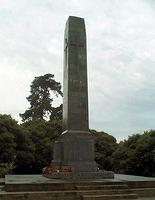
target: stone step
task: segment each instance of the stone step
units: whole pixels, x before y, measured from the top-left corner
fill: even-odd
[[[126,183],[129,187],[130,188],[155,188],[155,181],[127,181]]]
[[[5,178],[0,178],[0,185],[4,185],[5,183]]]
[[[0,192],[0,200],[73,200],[80,199],[80,194],[79,197],[78,199],[77,196],[76,192],[72,191],[42,191],[34,191],[32,192]]]
[[[136,199],[139,197],[135,194],[130,194],[131,193],[127,194],[122,194],[108,195],[83,195],[82,198],[84,200],[108,200],[123,199]]]
[[[136,193],[129,189],[117,190],[118,189],[114,190],[83,190],[76,192],[79,193],[81,195],[94,195],[92,194],[101,195],[107,195],[122,194],[133,194],[134,192],[134,194]]]
[[[126,189],[129,187],[125,184],[121,184],[119,185],[77,185],[75,188],[78,190],[109,190],[116,189],[114,190],[119,189]]]
[[[0,185],[0,191],[2,191],[4,187],[4,185]]]
[[[133,188],[135,189],[131,189],[132,192],[138,194],[138,196],[143,197],[147,197],[145,196],[150,197],[155,197],[155,188],[135,188],[137,189]]]
[[[118,185],[127,184],[121,181],[113,181],[115,182],[111,181],[108,181],[104,180],[103,182],[103,180],[95,182],[94,180],[94,183],[92,180],[88,181],[75,182],[76,185],[85,185],[83,186],[88,185]]]
[[[77,199],[81,199],[81,197],[94,197],[94,196],[100,199],[102,198],[100,197],[108,196],[109,198],[112,196],[117,196],[117,195],[121,196],[130,195],[131,196],[132,193],[130,191],[126,190],[127,191],[121,190],[115,190],[117,191],[111,190],[113,191],[107,190],[103,190],[105,191],[99,190],[90,190],[86,191],[82,190],[83,191],[79,191],[73,190],[75,191],[45,191],[39,192],[35,191],[31,192],[7,192],[0,193],[0,199],[3,200],[3,198],[8,200],[17,199],[15,198],[22,200],[29,200],[33,199],[42,200],[50,199],[54,200],[61,199],[59,200],[66,199],[71,199],[75,200]],[[134,195],[135,197],[135,194],[132,195],[132,196]]]
[[[113,183],[109,182],[97,182],[95,185],[95,182],[88,182],[82,181],[84,182],[76,182],[78,183],[72,182],[67,182],[53,183],[55,182],[47,183],[29,183],[31,184],[24,183],[12,184],[11,182],[6,184],[5,185],[5,190],[8,192],[16,192],[33,191],[50,191],[67,190],[75,190],[75,189],[79,190],[86,189],[86,190],[89,188],[82,188],[86,186],[86,187],[90,186],[90,189],[98,189],[98,188],[102,189],[102,186],[105,185],[104,188],[104,189],[108,188],[115,189],[115,185],[118,189],[124,188],[123,187],[125,188],[124,183],[116,182]]]
[[[8,192],[0,191],[0,199],[3,200],[11,200],[15,199],[26,200],[31,200],[35,199],[40,200],[47,200],[45,199],[52,200],[67,200],[71,199],[75,200],[77,199],[81,199],[81,197],[85,200],[89,200],[114,199],[136,199],[137,197],[136,193],[137,195],[141,197],[146,197],[146,196],[150,197],[154,197],[155,195],[155,188],[136,188],[138,189],[133,189],[105,190],[80,190],[60,191],[44,191],[36,192],[38,191],[30,192]],[[1,186],[0,188],[2,189],[3,187]]]

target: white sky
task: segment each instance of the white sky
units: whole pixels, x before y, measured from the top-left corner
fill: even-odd
[[[35,76],[43,75],[46,73],[54,73],[56,80],[62,82],[63,58],[63,40],[65,24],[69,15],[84,17],[86,25],[87,38],[89,89],[89,104],[90,128],[102,130],[111,134],[119,140],[123,139],[134,133],[141,133],[145,130],[154,129],[155,115],[155,0],[72,0],[68,1],[60,0],[0,0],[0,98],[0,114],[10,114],[19,121],[18,113],[23,113],[29,106],[26,97],[29,96],[30,84],[33,80]]]

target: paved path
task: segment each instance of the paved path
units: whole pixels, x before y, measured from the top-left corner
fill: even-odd
[[[53,182],[57,183],[61,183],[72,182],[69,180],[53,179],[49,179],[40,175],[7,175],[5,179],[5,183],[12,183],[14,184],[19,183],[23,184],[24,183],[53,183]],[[94,182],[101,182],[105,181],[114,182],[119,182],[126,181],[130,182],[139,181],[137,182],[145,181],[155,181],[155,178],[149,177],[134,176],[130,175],[115,174],[115,175],[114,179],[94,179],[89,181]],[[86,182],[89,180],[85,180]],[[3,180],[4,182],[4,179]]]

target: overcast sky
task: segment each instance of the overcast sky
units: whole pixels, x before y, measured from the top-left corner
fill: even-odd
[[[0,114],[11,114],[15,119],[19,120],[18,113],[23,113],[29,105],[25,97],[29,96],[30,84],[35,76],[43,75],[46,73],[54,73],[56,80],[62,82],[63,58],[63,40],[65,24],[69,15],[79,16],[85,18],[87,37],[87,46],[89,89],[89,108],[90,128],[102,130],[111,134],[119,140],[126,138],[130,135],[136,133],[142,133],[144,130],[155,129],[155,0],[72,0],[68,1],[64,0],[0,0],[0,99]]]

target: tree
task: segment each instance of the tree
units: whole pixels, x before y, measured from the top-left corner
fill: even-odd
[[[53,120],[58,120],[58,122],[61,118],[62,120],[62,103],[61,105],[57,107],[53,107],[52,110],[51,115],[50,113],[50,118],[51,122]]]
[[[16,121],[12,119],[13,118],[9,115],[0,115],[0,163],[10,164],[14,162],[15,156],[15,149],[16,145],[14,139],[14,135],[17,130],[18,130],[18,126]]]
[[[30,105],[29,109],[24,112],[23,114],[19,114],[22,119],[23,122],[28,121],[34,119],[47,119],[51,117],[52,119],[56,117],[54,116],[61,118],[62,114],[61,115],[62,106],[54,107],[52,107],[52,105],[54,98],[52,95],[57,96],[55,97],[62,96],[61,85],[60,83],[55,81],[54,79],[54,75],[49,73],[42,76],[36,77],[35,78],[32,82],[30,87],[31,87],[30,93],[31,93],[27,98],[28,102],[29,100]],[[55,112],[55,116],[54,114]]]
[[[18,125],[17,121],[13,119],[10,115],[0,115],[0,169],[5,173],[10,173],[11,171],[12,170],[18,173],[25,173],[31,171],[31,167],[33,162],[34,162],[34,146],[29,134],[29,132],[22,127],[23,126]]]
[[[155,130],[151,130],[149,131],[145,131],[142,135],[138,134],[133,135],[128,138],[129,139],[122,142],[118,145],[118,146],[117,150],[113,153],[112,157],[112,161],[114,168],[115,172],[120,173],[136,175],[145,176],[155,176]]]
[[[118,146],[118,147],[114,153],[112,155],[112,160],[114,171],[118,173],[129,174],[135,174],[132,170],[136,169],[135,168],[134,166],[136,162],[135,157],[135,151],[137,143],[137,142],[141,136],[139,135],[141,134],[137,134],[129,137],[128,140],[121,141]]]
[[[11,173],[15,166],[16,152],[16,148],[15,135],[19,130],[19,126],[15,120],[9,115],[4,115],[0,114],[0,174],[3,176],[5,176],[5,174]]]
[[[0,115],[0,175],[3,175],[13,172],[17,174],[23,174],[41,173],[42,168],[50,163],[52,159],[52,154],[54,141],[59,137],[62,131],[62,124],[60,120],[54,120],[46,121],[42,119],[34,119],[24,123],[20,125],[9,115]]]
[[[34,173],[33,168],[33,166],[35,162],[35,155],[34,157],[35,151],[35,146],[31,138],[30,132],[24,128],[25,127],[20,126],[20,131],[17,131],[14,137],[14,140],[16,144],[16,155],[14,165],[15,165],[14,172],[17,174],[27,174]]]
[[[112,170],[112,166],[111,159],[112,154],[117,148],[117,146],[116,139],[112,136],[104,132],[98,132],[94,130],[91,130],[92,133],[94,137],[95,143],[95,159],[99,166],[99,168],[106,170]]]
[[[33,140],[34,148],[35,149],[33,153],[34,158],[34,162],[32,164],[32,169],[31,169],[33,173],[41,173],[42,168],[50,164],[52,160],[53,150],[53,145],[55,141],[60,135],[62,131],[62,124],[60,120],[45,121],[45,120],[40,119],[36,119],[31,121],[23,123],[21,126],[26,130],[29,132],[29,139]]]

